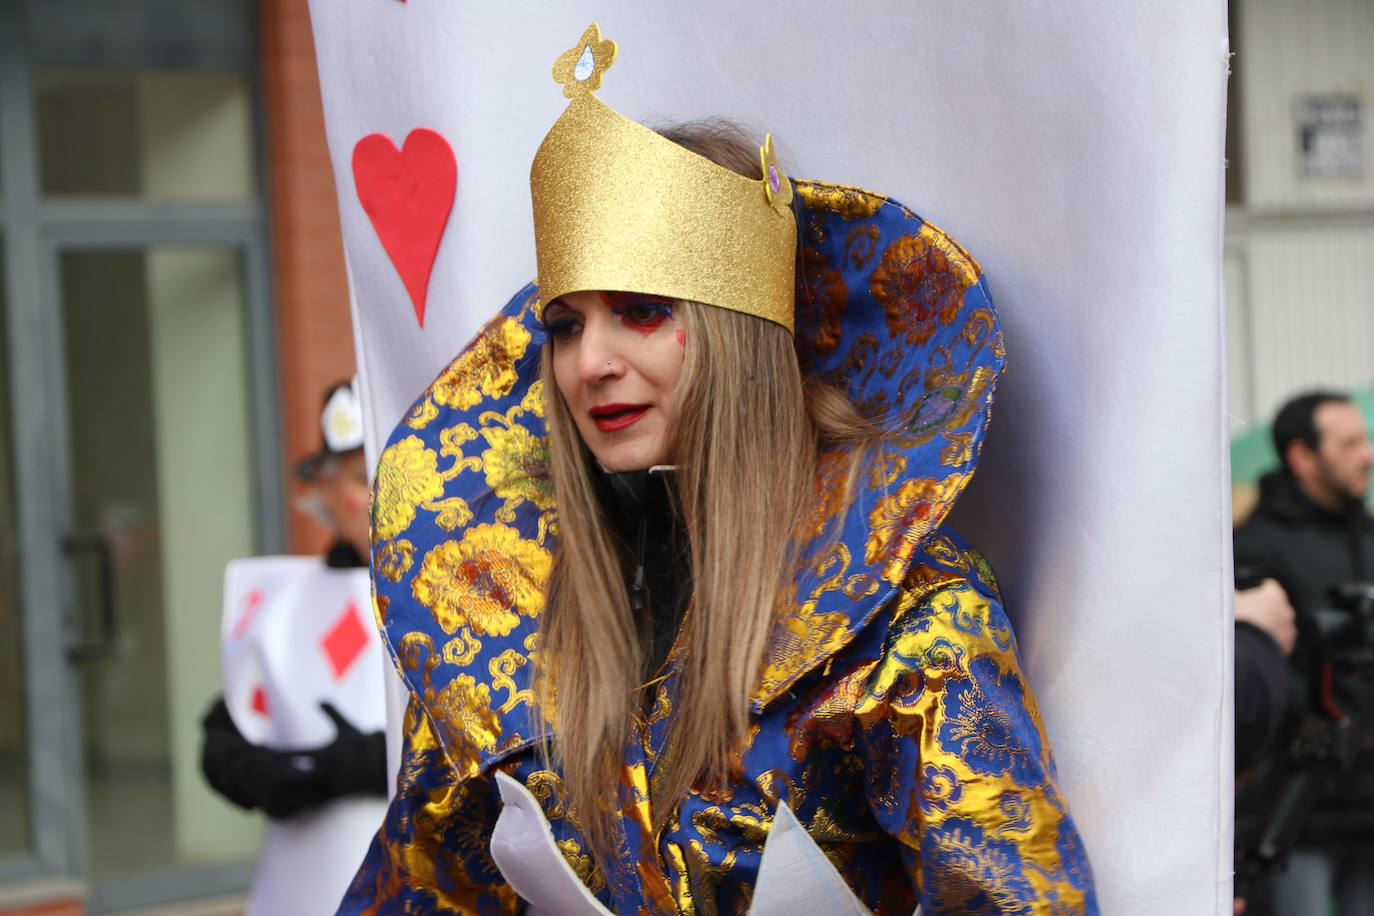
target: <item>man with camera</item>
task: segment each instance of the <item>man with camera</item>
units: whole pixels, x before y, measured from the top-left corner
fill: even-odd
[[[1327,898],[1334,893],[1340,913],[1374,913],[1374,735],[1374,579],[1374,519],[1366,509],[1374,451],[1363,412],[1344,394],[1321,391],[1294,397],[1278,411],[1271,433],[1281,467],[1262,478],[1257,511],[1235,532],[1235,560],[1238,576],[1271,577],[1284,588],[1297,614],[1298,640],[1290,661],[1307,686],[1309,718],[1284,761],[1270,761],[1274,778],[1291,786],[1300,779],[1320,788],[1315,812],[1297,832],[1298,840],[1288,871],[1275,882],[1276,914],[1325,914]]]

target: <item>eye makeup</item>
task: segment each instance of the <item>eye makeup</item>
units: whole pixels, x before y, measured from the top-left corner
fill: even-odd
[[[567,340],[579,329],[581,322],[575,313],[565,308],[552,309],[548,308],[541,317],[541,323],[548,334],[555,340]],[[548,313],[553,310],[552,316]]]
[[[665,322],[675,317],[675,302],[665,297],[643,294],[601,291],[597,293],[599,299],[623,326],[647,337],[660,329]],[[556,300],[548,306],[541,317],[541,323],[551,338],[557,341],[567,341],[580,332],[585,322],[582,313]],[[682,333],[677,338],[682,342]]]
[[[604,298],[613,314],[620,318],[627,327],[645,336],[656,332],[668,320],[675,316],[672,301],[663,297],[622,293],[609,293]]]

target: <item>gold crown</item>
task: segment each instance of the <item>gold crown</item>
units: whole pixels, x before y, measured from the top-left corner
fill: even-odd
[[[571,101],[542,142],[530,169],[538,274],[542,304],[572,292],[599,290],[640,293],[696,301],[753,315],[793,329],[796,234],[791,185],[778,166],[770,135],[760,150],[763,180],[749,179],[691,152],[610,108],[593,95],[616,55],[615,42],[602,39],[594,22],[575,46],[554,61],[553,76]]]

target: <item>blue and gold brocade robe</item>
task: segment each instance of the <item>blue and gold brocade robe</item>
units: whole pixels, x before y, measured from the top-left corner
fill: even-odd
[[[606,802],[618,811],[616,855],[596,869],[563,799],[562,779],[536,751],[548,725],[532,707],[531,677],[558,516],[543,473],[546,455],[537,367],[541,337],[533,286],[519,293],[427,390],[392,436],[377,468],[373,515],[376,614],[409,692],[398,794],[339,912],[351,914],[504,914],[522,906],[493,863],[487,844],[501,807],[493,775],[504,770],[538,798],[565,859],[603,905],[618,914],[746,914],[764,843],[779,803],[786,802],[859,899],[877,914],[1009,914],[1090,914],[1098,912],[1086,853],[1060,791],[1039,712],[1017,664],[1015,644],[992,574],[983,559],[943,523],[975,467],[1004,355],[999,328],[978,264],[951,239],[893,200],[859,190],[798,181],[796,206],[802,247],[797,302],[797,346],[804,370],[830,379],[890,432],[885,449],[865,466],[851,506],[839,513],[847,457],[840,449],[821,455],[817,486],[823,512],[769,644],[754,702],[750,740],[725,791],[689,794],[661,833],[654,833],[653,787],[671,713],[675,673],[672,657],[649,714],[634,726],[619,785],[607,787]]]

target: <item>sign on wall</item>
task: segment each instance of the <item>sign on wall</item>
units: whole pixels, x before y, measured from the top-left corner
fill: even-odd
[[[1299,174],[1306,178],[1362,178],[1365,173],[1365,122],[1363,100],[1356,93],[1328,93],[1297,96],[1295,103],[1295,116]]]

